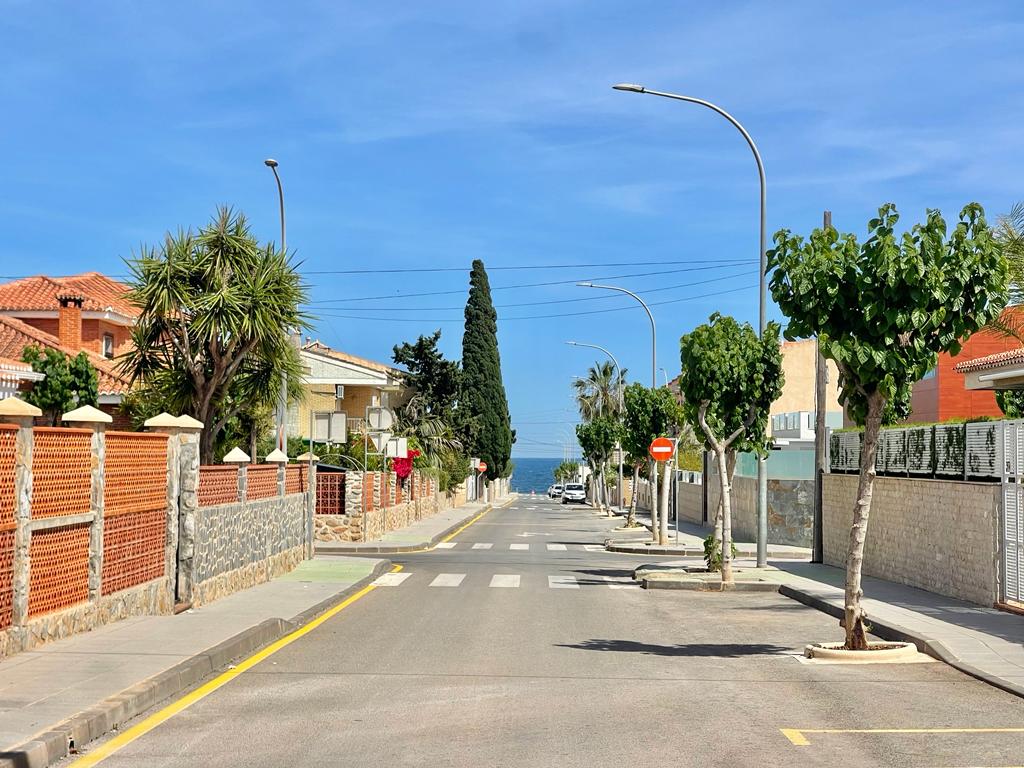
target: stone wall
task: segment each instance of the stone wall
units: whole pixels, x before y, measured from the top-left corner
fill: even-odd
[[[192,603],[197,606],[265,581],[293,569],[303,558],[304,530],[306,507],[306,493],[288,495],[238,503],[197,508],[195,520],[196,542],[192,575]]]
[[[814,480],[775,479],[769,478],[767,483],[768,499],[768,543],[806,547],[812,547]],[[757,536],[757,478],[744,477],[737,474],[733,476],[732,493],[732,530],[734,540],[754,542]],[[721,495],[720,484],[715,462],[709,462],[709,472],[705,480],[708,485],[708,511],[709,523],[714,520]]]
[[[999,598],[999,560],[1001,501],[1001,486],[997,483],[976,483],[956,481],[880,477],[875,480],[868,532],[865,545],[864,574],[917,587],[940,594],[987,606],[993,605]],[[828,564],[844,568],[858,480],[856,475],[827,474],[823,489],[823,528],[824,560]]]

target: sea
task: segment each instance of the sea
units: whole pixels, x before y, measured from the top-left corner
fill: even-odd
[[[561,463],[562,459],[554,458],[531,458],[513,457],[514,468],[512,478],[512,490],[518,492],[527,494],[531,492],[542,493],[554,482],[553,470]]]

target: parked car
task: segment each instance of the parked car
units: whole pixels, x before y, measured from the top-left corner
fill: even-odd
[[[561,497],[563,492],[563,485],[559,484],[551,485],[548,491],[548,496],[553,499]]]
[[[583,503],[587,500],[584,486],[578,483],[571,483],[565,485],[561,498],[563,505],[570,502]]]

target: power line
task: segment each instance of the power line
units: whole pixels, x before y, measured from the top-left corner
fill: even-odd
[[[645,266],[708,263],[712,260],[678,260],[674,261],[618,262],[564,264],[547,264],[503,266],[490,266],[486,268],[489,273],[496,271],[558,269],[622,266]],[[354,274],[431,273],[456,272],[467,273],[471,270],[464,267],[424,267],[416,268],[364,269],[303,271],[308,275]]]
[[[616,299],[621,300],[621,296],[610,294],[577,298],[501,304],[496,304],[494,308],[503,308],[557,304]],[[464,306],[436,307],[330,307],[339,311],[397,311],[404,312],[429,311],[462,311]],[[743,272],[696,281],[644,290],[637,290],[636,293],[645,294],[661,292],[700,285],[747,276],[750,270]]]
[[[325,313],[321,313],[321,316],[377,322],[418,322],[436,324],[461,323],[461,319],[396,318],[390,317],[372,317]],[[600,314],[624,311],[637,308],[634,304],[614,308],[576,312],[506,317],[500,318],[501,321],[528,320]],[[651,302],[647,306],[659,306],[695,300],[747,290],[758,287],[751,285],[658,302]]]
[[[756,263],[754,259],[724,261],[710,266],[687,268],[679,268],[671,270],[660,270],[652,272],[634,273],[602,276],[501,286],[491,286],[491,291],[553,286],[558,285],[568,285],[587,280],[604,280],[651,276],[696,271],[703,271]],[[333,304],[357,301],[365,301],[396,298],[404,298],[447,295],[466,295],[468,287],[456,290],[413,293],[395,293],[383,295],[322,300],[309,302],[310,305],[319,304]]]

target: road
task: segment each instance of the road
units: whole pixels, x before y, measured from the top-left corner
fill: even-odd
[[[103,766],[267,766],[495,766],[581,768],[640,766],[865,766],[1007,766],[1024,764],[1024,702],[937,663],[853,666],[805,663],[799,653],[805,642],[839,639],[835,620],[775,594],[706,594],[636,589],[627,576],[642,558],[604,553],[599,545],[611,525],[588,509],[524,497],[510,507],[492,511],[457,536],[446,548],[395,558],[402,569],[323,624],[105,759]]]

